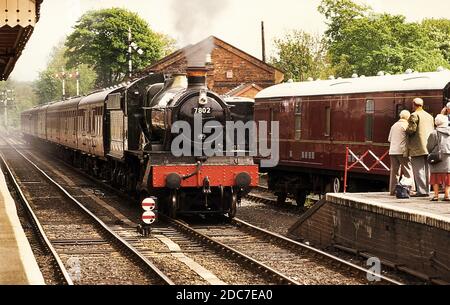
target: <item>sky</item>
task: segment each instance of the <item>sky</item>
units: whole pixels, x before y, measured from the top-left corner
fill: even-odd
[[[195,43],[210,35],[214,35],[252,55],[261,58],[261,40],[260,27],[261,21],[265,22],[267,52],[269,56],[274,53],[273,40],[291,29],[300,29],[313,34],[321,34],[326,28],[325,19],[316,11],[321,0],[44,0],[41,9],[41,17],[23,53],[11,75],[11,79],[19,81],[33,81],[38,77],[38,73],[46,68],[52,49],[73,31],[73,27],[82,14],[90,10],[113,7],[125,8],[136,13],[148,22],[154,31],[165,33],[176,39],[181,47],[190,43]],[[450,0],[354,0],[358,2],[370,5],[376,12],[385,12],[405,15],[409,21],[419,21],[425,18],[447,18],[450,11]]]

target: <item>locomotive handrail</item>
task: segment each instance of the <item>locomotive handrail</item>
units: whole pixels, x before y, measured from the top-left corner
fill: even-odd
[[[384,169],[388,171],[390,170],[389,168],[382,160],[388,155],[389,151],[387,151],[380,157],[376,156],[370,149],[365,152],[359,157],[354,154],[349,148],[347,145],[346,150],[345,170],[344,173],[344,194],[346,193],[347,187],[347,183],[348,171],[355,167],[358,163],[363,166],[366,171],[369,172],[373,170],[376,166],[380,164]],[[370,155],[376,160],[374,164],[370,166],[370,167],[365,164],[363,160],[367,155]],[[350,154],[355,160],[356,158],[356,161],[349,165],[349,158]]]

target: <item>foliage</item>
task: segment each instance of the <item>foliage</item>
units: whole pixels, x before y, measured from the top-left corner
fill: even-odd
[[[435,43],[435,47],[440,50],[440,51],[447,62],[450,62],[450,19],[425,19],[422,23],[422,25],[426,31],[430,39]]]
[[[127,74],[128,68],[127,60],[128,42],[128,29],[131,28],[133,42],[135,42],[144,52],[142,55],[132,52],[132,56],[134,71],[139,71],[156,61],[169,52],[174,44],[173,40],[165,35],[153,32],[146,21],[142,19],[136,14],[120,8],[113,8],[89,12],[82,16],[75,27],[74,32],[67,38],[66,45],[67,49],[65,54],[68,60],[67,64],[68,68],[74,68],[81,64],[86,64],[92,67],[96,72],[98,76],[97,85],[102,86],[109,86],[115,84],[124,80]]]
[[[10,126],[18,127],[20,120],[20,113],[24,110],[28,109],[36,105],[37,101],[37,97],[34,93],[32,83],[26,82],[17,82],[10,80],[0,82],[0,91],[7,90],[14,90],[14,103],[8,106],[8,122]],[[2,107],[0,114],[2,116],[1,121],[2,126],[4,121],[3,116],[4,111]]]
[[[354,73],[369,75],[375,75],[380,71],[395,73],[403,72],[409,68],[419,71],[433,71],[439,66],[450,67],[450,63],[447,56],[449,39],[447,23],[443,21],[427,21],[422,24],[406,22],[404,15],[376,14],[366,7],[361,7],[348,0],[324,0],[319,8],[328,20],[329,28],[326,33],[329,43],[329,52],[332,63],[338,75],[348,77]]]
[[[329,42],[333,42],[342,39],[342,35],[341,30],[345,28],[355,20],[355,19],[363,17],[369,10],[369,6],[359,5],[350,0],[322,0],[318,8],[319,13],[323,14],[327,20],[328,29],[326,30],[325,34],[329,41]]]
[[[46,69],[40,73],[38,79],[35,83],[35,92],[38,98],[38,102],[41,104],[62,99],[62,80],[59,76],[66,65],[67,60],[64,56],[66,49],[61,43],[60,45],[54,48],[48,65]],[[80,95],[86,94],[93,90],[96,78],[96,74],[88,65],[83,64],[76,67],[78,69],[80,77]],[[66,79],[66,97],[75,96],[76,94],[76,79],[67,77]],[[75,68],[69,71],[65,71],[67,76],[71,73],[69,72],[75,73]]]
[[[284,71],[286,79],[291,79],[295,81],[303,81],[310,77],[315,78],[322,78],[332,74],[326,50],[326,44],[323,38],[319,36],[314,36],[302,31],[294,30],[285,34],[284,37],[275,39],[276,55],[271,57],[270,60],[271,64]]]

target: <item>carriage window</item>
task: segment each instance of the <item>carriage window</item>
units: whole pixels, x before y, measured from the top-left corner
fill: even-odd
[[[325,110],[326,119],[325,124],[325,134],[323,134],[327,137],[329,137],[331,132],[331,109],[330,107],[326,107]]]
[[[300,140],[301,138],[301,118],[302,110],[301,103],[301,99],[297,99],[295,103],[295,140]]]
[[[366,106],[365,110],[366,114],[365,136],[365,140],[368,141],[373,141],[373,135],[374,115],[374,111],[375,113],[374,104],[374,100],[366,100]]]

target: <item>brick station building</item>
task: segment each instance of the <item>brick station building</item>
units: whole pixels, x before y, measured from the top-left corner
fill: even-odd
[[[268,64],[252,56],[214,36],[210,36],[196,44],[187,46],[165,57],[146,69],[145,72],[183,73],[188,65],[204,65],[205,61],[211,61],[205,65],[208,67],[208,88],[222,95],[250,97],[251,99],[262,89],[282,82],[284,78],[283,72]]]

